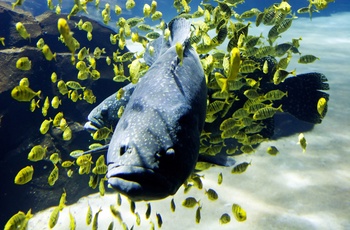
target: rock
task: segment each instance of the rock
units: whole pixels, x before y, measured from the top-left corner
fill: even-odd
[[[91,139],[90,134],[82,129],[82,124],[85,123],[87,114],[102,100],[113,93],[123,85],[112,81],[114,75],[113,66],[106,66],[105,56],[97,61],[97,68],[102,78],[96,81],[90,80],[80,81],[83,85],[93,90],[97,98],[96,104],[91,105],[82,100],[75,103],[65,96],[60,95],[63,104],[57,109],[49,108],[47,116],[43,116],[40,109],[30,113],[28,102],[19,102],[11,98],[11,91],[23,77],[28,77],[31,88],[35,91],[42,90],[42,97],[40,103],[40,108],[47,96],[50,100],[58,93],[57,86],[51,82],[51,72],[57,72],[58,79],[78,81],[76,77],[78,71],[71,63],[71,55],[67,47],[58,40],[57,19],[65,15],[59,16],[51,12],[35,17],[19,8],[12,9],[10,5],[0,2],[0,37],[5,37],[5,46],[0,45],[0,144],[1,148],[0,163],[0,171],[2,178],[0,189],[0,202],[7,212],[0,212],[0,227],[4,225],[9,218],[20,210],[27,211],[30,207],[34,213],[48,207],[58,204],[60,195],[65,187],[68,195],[68,203],[73,203],[81,197],[95,191],[87,186],[89,177],[80,175],[75,171],[72,178],[68,178],[65,169],[60,168],[59,179],[55,185],[51,187],[46,181],[54,165],[48,160],[37,162],[31,162],[27,159],[27,155],[33,146],[39,144],[48,147],[48,156],[55,152],[59,152],[63,160],[74,160],[68,156],[73,149],[87,149],[88,145],[87,141]],[[68,22],[75,38],[80,42],[80,47],[88,47],[91,53],[97,47],[106,49],[106,55],[111,56],[119,47],[110,43],[109,37],[114,31],[83,16],[75,16]],[[69,142],[62,140],[62,131],[52,127],[47,134],[43,135],[39,132],[40,123],[45,119],[52,118],[60,111],[64,111],[64,116],[73,132],[73,137]],[[34,172],[33,181],[25,185],[15,185],[13,181],[15,176],[19,170],[28,165],[34,165]],[[47,43],[52,51],[57,53],[57,60],[47,61],[41,51],[35,46],[40,37]],[[87,40],[85,31],[78,30],[74,25],[81,19],[91,21],[93,25],[93,38],[91,42]],[[26,55],[32,62],[32,68],[28,71],[23,71],[16,68],[16,60]],[[23,23],[31,36],[31,40],[26,40],[19,36],[15,28],[15,24],[20,21]],[[127,52],[126,47],[121,53]]]

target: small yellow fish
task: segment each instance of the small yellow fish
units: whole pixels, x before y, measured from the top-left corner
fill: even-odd
[[[291,10],[291,6],[289,5],[287,1],[282,1],[278,6],[274,5],[273,5],[275,10],[278,11],[282,12],[284,14],[289,14]]]
[[[93,135],[93,139],[96,140],[104,140],[104,139],[108,138],[109,134],[113,131],[112,130],[106,127],[105,127],[98,129]]]
[[[181,63],[179,63],[181,67],[183,63],[184,52],[183,45],[179,42],[177,42],[175,46],[176,52],[178,56],[178,58],[180,62]]]
[[[318,60],[321,59],[313,55],[304,55],[300,57],[298,61],[298,63],[305,64],[307,64],[312,63],[318,59]]]
[[[325,110],[327,107],[327,100],[324,98],[322,97],[318,100],[317,105],[317,110],[320,116],[323,117],[325,112],[327,111]]]
[[[69,177],[73,177],[72,176],[74,172],[72,169],[69,169],[67,172],[67,176]]]
[[[20,211],[11,217],[7,222],[4,228],[4,230],[8,230],[23,229],[27,229],[27,225],[30,218],[32,218],[31,209],[25,214],[24,212]]]
[[[267,153],[273,156],[276,156],[279,152],[279,150],[274,146],[269,146],[267,149]]]
[[[49,108],[50,106],[50,104],[48,96],[45,98],[45,99],[44,103],[42,107],[42,112],[43,116],[46,116]]]
[[[154,21],[162,18],[163,14],[162,16],[162,12],[158,11],[154,12],[151,16],[152,21]]]
[[[130,200],[129,199],[130,203],[130,209],[131,213],[135,214],[133,213],[135,213],[136,205],[134,201]]]
[[[218,178],[218,184],[221,185],[223,181],[223,174],[221,173],[219,173]]]
[[[76,228],[76,223],[75,219],[70,210],[69,211],[70,224],[69,229],[71,230],[75,230]]]
[[[213,201],[218,199],[218,195],[216,191],[212,189],[207,189],[205,193],[207,194],[208,198],[208,199]]]
[[[63,187],[63,192],[60,198],[59,204],[58,206],[60,209],[61,212],[65,206],[66,201],[66,197],[67,195],[65,190]]]
[[[231,218],[229,214],[226,213],[222,214],[222,215],[219,220],[220,224],[226,224],[230,222]]]
[[[21,6],[23,4],[24,0],[18,0],[14,3],[12,3],[12,9],[13,9],[17,6]]]
[[[163,223],[162,218],[160,213],[156,213],[157,220],[158,228],[161,228],[162,224]]]
[[[143,9],[143,13],[144,17],[149,17],[151,13],[151,6],[150,5],[146,3],[145,5],[144,3]]]
[[[52,83],[56,83],[57,81],[57,74],[54,72],[52,72],[51,77],[51,81]]]
[[[92,220],[92,210],[90,204],[88,204],[88,207],[86,217],[86,224],[89,225],[91,224]]]
[[[198,202],[194,197],[189,197],[185,199],[182,203],[183,206],[188,208],[192,208],[196,205],[199,204],[199,200]]]
[[[251,163],[246,162],[242,162],[244,163],[241,163],[237,165],[234,167],[233,168],[231,172],[231,173],[235,174],[239,174],[245,172],[247,168]]]
[[[28,155],[28,160],[33,161],[38,161],[42,160],[45,156],[46,155],[47,147],[45,147],[45,148],[40,145],[35,145],[37,146],[34,146],[31,150]]]
[[[40,38],[36,44],[37,48],[41,50],[45,44],[44,39],[42,38]]]
[[[21,79],[19,83],[19,86],[29,87],[29,83],[30,85],[29,80],[29,79],[25,77]]]
[[[51,106],[55,109],[56,109],[60,106],[58,105],[61,105],[61,101],[58,96],[54,96],[52,100],[51,101]]]
[[[48,178],[48,182],[50,186],[53,186],[57,180],[59,176],[59,170],[57,166],[55,165],[54,164],[54,168],[51,172]]]
[[[201,212],[200,212],[202,208],[203,207],[199,206],[196,211],[195,220],[197,224],[199,224],[201,219]]]
[[[299,143],[303,151],[303,154],[306,150],[307,144],[307,142],[303,133],[300,133],[298,137],[298,145]]]
[[[273,81],[275,85],[277,85],[285,80],[286,77],[290,74],[294,75],[294,76],[296,75],[296,71],[295,69],[291,71],[287,71],[282,69],[277,69],[275,73],[274,72]]]
[[[117,209],[118,208],[114,205],[110,205],[110,210],[114,217],[116,217],[121,224],[123,221],[121,214]]]
[[[22,24],[24,23],[18,22],[16,24],[16,29],[22,38],[27,39],[31,40],[30,39],[30,35],[27,31],[24,25]]]
[[[81,90],[79,89],[84,90],[85,88],[86,87],[82,87],[79,82],[73,81],[67,81],[66,84],[66,86],[72,89],[77,90]]]
[[[68,125],[64,130],[62,136],[63,140],[68,141],[72,138],[72,131]]]
[[[116,15],[120,15],[122,12],[122,8],[120,6],[116,5],[115,6],[115,11]]]
[[[60,126],[60,123],[64,115],[63,112],[58,112],[55,116],[53,120],[53,126],[58,127]]]
[[[48,224],[50,229],[52,229],[57,223],[59,217],[60,207],[58,206],[56,207],[55,207],[51,213],[49,220],[49,223]]]
[[[42,52],[44,55],[46,59],[46,60],[51,61],[52,59],[56,60],[56,53],[53,54],[48,45],[46,43],[42,48]]]
[[[65,161],[61,163],[61,166],[65,168],[71,167],[71,166],[75,164],[75,162],[73,161]]]
[[[57,82],[57,87],[60,93],[60,94],[64,95],[68,93],[68,89],[64,81],[62,80],[61,80]]]
[[[263,120],[274,116],[274,114],[278,111],[283,112],[282,108],[282,104],[277,108],[271,107],[269,106],[262,108],[258,110],[254,113],[253,118],[255,120]]]
[[[76,48],[75,43],[75,41],[70,30],[68,23],[64,18],[60,18],[59,20],[58,18],[57,24],[58,30],[63,39],[63,40],[65,44],[73,54]]]
[[[27,183],[32,180],[32,175],[33,177],[34,170],[33,166],[26,166],[26,167],[20,170],[17,174],[14,180],[14,183],[20,185],[22,185]]]
[[[92,158],[91,154],[85,154],[87,155],[82,155],[77,158],[76,162],[78,166],[81,166],[89,164],[93,164],[92,159]],[[81,151],[83,150],[78,150]]]
[[[68,125],[66,119],[62,117],[60,120],[59,124],[59,128],[64,131],[65,129]]]
[[[40,103],[40,99],[36,101],[34,98],[31,100],[30,107],[30,111],[33,112],[34,112],[36,108],[40,108],[39,101]]]
[[[18,68],[18,69],[26,71],[31,69],[31,62],[28,57],[22,57],[18,59],[16,63],[16,68]]]
[[[5,38],[4,37],[0,37],[0,41],[3,46],[5,46]]]
[[[120,193],[117,193],[117,202],[118,206],[121,206],[122,202],[122,199]]]
[[[125,4],[126,9],[129,10],[133,9],[134,8],[136,4],[134,0],[127,0]]]
[[[99,213],[103,210],[100,208],[95,214],[93,218],[92,226],[92,230],[97,230],[98,226],[98,219]]]
[[[175,203],[174,198],[172,198],[171,202],[171,206],[170,204],[172,212],[175,212],[176,207]]]
[[[104,196],[105,194],[105,188],[104,183],[105,179],[103,178],[102,178],[99,183],[99,192],[100,196]]]
[[[146,219],[148,219],[150,217],[151,213],[151,204],[149,203],[147,203],[147,208],[145,214]]]
[[[89,181],[88,183],[89,187],[92,187],[90,188],[95,189],[97,186],[99,179],[99,178],[97,174],[92,174],[94,175],[90,175]]]
[[[19,101],[29,101],[33,99],[36,96],[40,98],[41,90],[37,91],[39,92],[34,92],[31,88],[24,86],[20,86],[20,85],[18,86],[14,86],[16,87],[12,89],[11,93],[11,97],[16,100]]]
[[[49,160],[50,158],[50,160],[54,165],[61,161],[60,157],[58,153],[52,153],[50,156]]]
[[[240,206],[237,204],[233,204],[232,206],[232,210],[233,214],[237,221],[241,222],[246,220],[247,217],[246,214],[245,210]]]
[[[95,174],[99,174],[103,175],[106,174],[108,168],[107,165],[103,164],[102,165],[96,166],[93,168],[92,172]]]
[[[47,119],[44,120],[41,125],[39,130],[41,134],[46,134],[50,128],[50,125],[53,120],[50,118],[49,120]]]

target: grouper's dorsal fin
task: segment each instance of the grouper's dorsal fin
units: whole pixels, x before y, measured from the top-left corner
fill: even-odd
[[[165,40],[163,36],[161,36],[159,37],[151,42],[150,42],[146,48],[146,52],[144,54],[144,59],[147,65],[150,66],[155,62],[162,53],[169,48],[169,43],[166,41]],[[149,50],[152,49],[153,49],[153,51]]]
[[[172,20],[171,20],[168,25],[170,32],[170,39],[169,37],[170,46],[174,46],[177,42],[180,42],[182,44],[184,44],[189,38],[190,36],[191,22],[183,18],[176,18]]]
[[[187,20],[183,18],[175,18],[169,22],[168,27],[170,31],[170,34],[169,41],[165,40],[164,36],[161,36],[149,43],[144,54],[144,59],[147,65],[150,66],[164,53],[172,46],[174,46],[179,41],[182,45],[183,43],[185,48],[187,44],[190,36],[191,23]]]

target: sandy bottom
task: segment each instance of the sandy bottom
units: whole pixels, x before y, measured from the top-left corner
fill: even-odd
[[[229,168],[215,167],[203,172],[205,176],[203,180],[204,188],[200,190],[194,188],[184,195],[182,186],[174,198],[176,205],[176,211],[172,212],[170,208],[170,201],[172,197],[152,203],[152,214],[149,220],[145,220],[146,202],[136,203],[136,211],[141,215],[141,226],[136,226],[135,215],[130,212],[130,206],[125,196],[119,210],[122,214],[123,220],[129,228],[134,225],[134,229],[150,229],[150,219],[157,225],[156,213],[160,213],[163,220],[162,229],[350,229],[350,154],[348,154],[350,147],[350,108],[348,100],[350,96],[349,85],[350,21],[350,13],[330,17],[296,20],[290,30],[285,33],[279,42],[287,41],[302,36],[300,51],[304,54],[311,53],[322,59],[310,65],[294,65],[299,73],[317,71],[324,73],[328,77],[331,88],[328,113],[322,124],[317,126],[310,132],[304,133],[308,143],[307,151],[303,154],[298,142],[298,134],[277,140],[263,143],[253,155],[240,156],[237,161],[252,161],[251,165],[245,173],[239,175],[231,174]],[[116,204],[116,195],[112,194],[101,197],[98,193],[83,198],[73,205],[64,208],[54,229],[69,229],[69,210],[75,216],[77,229],[84,229],[88,228],[85,222],[87,208],[89,202],[94,213],[101,209],[98,221],[98,229],[107,229],[110,222],[114,220],[114,229],[121,229],[120,223],[112,215],[109,209],[110,204]],[[29,229],[48,229],[48,221],[52,207],[35,215],[29,222]],[[200,223],[196,225],[195,218],[196,208],[189,209],[182,206],[181,202],[188,196],[193,196],[200,200],[202,206]],[[232,214],[231,207],[234,202],[240,205],[247,211],[247,219],[244,223],[236,221]],[[204,190],[209,188],[216,190],[220,198],[216,201],[209,201]],[[266,148],[272,144],[280,150],[280,154],[274,157],[267,155]],[[223,213],[228,213],[231,217],[231,222],[225,225],[220,225],[219,218]],[[217,185],[217,176],[221,171],[225,177],[222,185]]]

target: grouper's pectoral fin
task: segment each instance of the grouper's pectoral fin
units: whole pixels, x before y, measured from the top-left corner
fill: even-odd
[[[198,158],[198,162],[205,162],[210,163],[215,165],[228,167],[233,166],[236,162],[233,158],[223,154],[218,154],[215,156],[211,156],[207,155],[199,154]]]
[[[80,154],[79,155],[79,156],[87,154],[93,154],[106,151],[108,150],[109,144],[105,144],[107,145],[104,145],[100,147],[86,151]],[[79,157],[77,156],[78,157],[73,157],[75,158]]]

